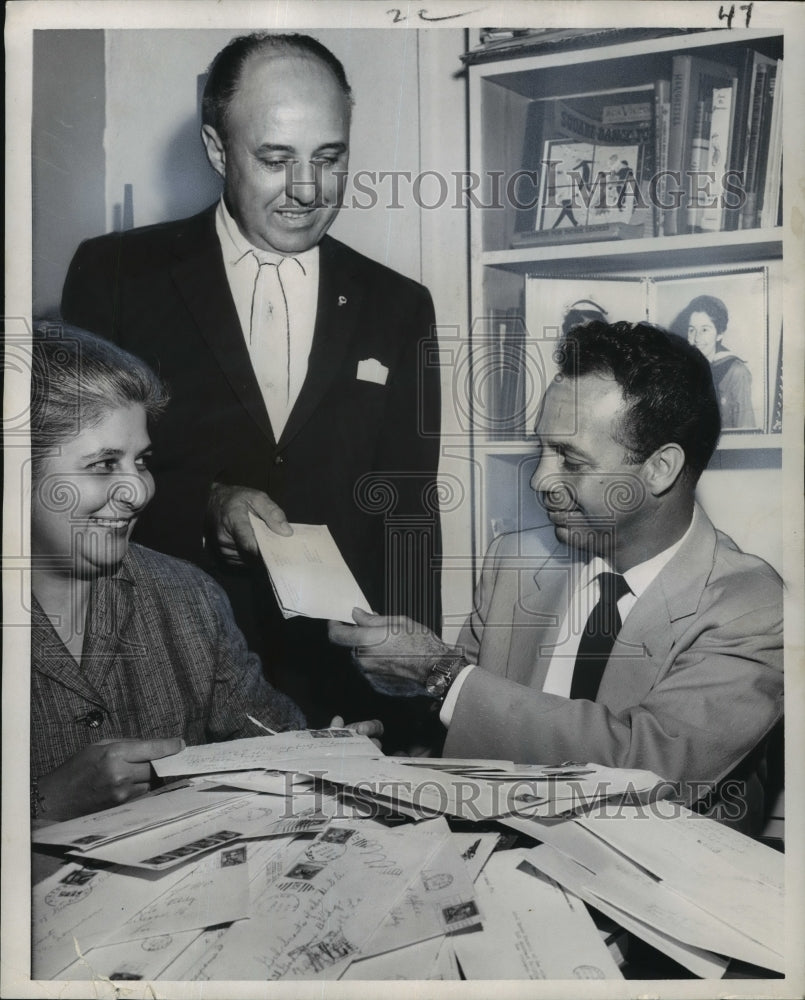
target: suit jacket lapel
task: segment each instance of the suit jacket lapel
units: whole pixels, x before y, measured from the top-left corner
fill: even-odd
[[[33,597],[31,617],[31,660],[33,669],[76,693],[90,703],[105,707],[103,699],[82,668],[73,658],[61,640],[38,602]]]
[[[659,673],[678,637],[687,626],[687,619],[697,611],[703,591],[712,570],[716,540],[715,530],[704,512],[697,508],[695,524],[689,538],[640,598],[627,618],[615,644],[602,680],[597,699],[615,711],[634,705],[657,683]]]
[[[176,261],[172,272],[174,280],[196,323],[227,380],[254,421],[273,445],[274,438],[268,414],[252,366],[226,276],[221,251],[214,224],[216,205],[193,219],[177,238],[175,247]]]
[[[345,264],[340,245],[326,236],[320,245],[318,302],[313,341],[305,381],[280,438],[280,445],[285,445],[298,433],[314,413],[339,372],[350,343],[356,332],[363,292],[360,280]]]
[[[515,603],[512,621],[512,635],[506,673],[508,678],[537,690],[542,689],[556,643],[560,642],[569,604],[569,593],[572,576],[570,570],[571,562],[562,560],[538,571],[533,576],[531,586],[523,586],[523,592]]]

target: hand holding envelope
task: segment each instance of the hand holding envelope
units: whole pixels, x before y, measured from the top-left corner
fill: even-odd
[[[327,526],[296,524],[292,526],[293,533],[286,537],[277,534],[253,514],[249,514],[249,520],[281,611],[285,618],[301,615],[312,618],[336,619],[349,622],[354,606],[369,609],[369,604],[337,546]]]
[[[222,560],[230,565],[244,566],[244,556],[255,558],[259,554],[252,523],[253,516],[279,536],[290,536],[293,531],[283,511],[266,493],[255,489],[218,483],[214,483],[211,488],[207,509],[207,519],[211,529],[207,532],[206,541],[215,548]]]
[[[353,658],[370,678],[392,678],[408,681],[423,686],[434,659],[456,653],[455,649],[447,645],[427,627],[402,616],[383,616],[365,613],[360,607],[353,607],[351,616],[355,624],[345,624],[345,619],[329,622],[328,631],[329,640],[337,645],[353,647]]]

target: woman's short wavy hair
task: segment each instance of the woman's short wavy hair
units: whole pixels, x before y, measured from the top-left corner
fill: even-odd
[[[145,362],[112,343],[82,329],[58,322],[42,322],[35,325],[32,342],[30,429],[34,463],[55,447],[97,423],[111,410],[121,406],[143,405],[151,427],[162,414],[169,400],[167,387]]]

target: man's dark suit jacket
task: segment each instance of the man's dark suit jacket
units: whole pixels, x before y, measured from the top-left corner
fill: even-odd
[[[278,442],[275,438],[253,370],[226,277],[213,206],[191,218],[100,237],[82,243],[74,257],[63,289],[62,310],[64,320],[109,338],[147,361],[169,384],[172,400],[154,435],[157,495],[138,526],[137,541],[212,568],[229,593],[239,623],[265,662],[272,680],[298,700],[314,726],[327,722],[331,713],[354,715],[374,708],[367,684],[326,639],[324,622],[282,621],[261,566],[246,573],[213,567],[203,546],[205,512],[211,483],[221,482],[264,490],[295,523],[326,523],[371,604],[378,613],[402,613],[440,627],[439,577],[440,537],[434,490],[439,448],[439,373],[435,358],[434,312],[427,289],[325,235],[321,243],[318,309],[307,378]],[[359,362],[372,358],[388,369],[387,384],[357,378]]]

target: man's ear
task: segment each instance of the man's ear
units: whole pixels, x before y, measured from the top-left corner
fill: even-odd
[[[213,126],[206,124],[201,127],[201,135],[206,151],[209,162],[215,171],[223,178],[225,177],[226,152],[224,144],[221,138]]]
[[[652,495],[659,496],[671,488],[678,479],[685,465],[685,456],[684,451],[680,445],[675,443],[669,443],[660,447],[644,462],[642,471],[645,484]]]

